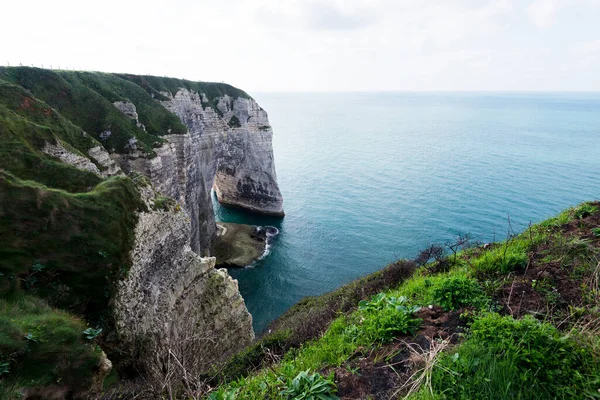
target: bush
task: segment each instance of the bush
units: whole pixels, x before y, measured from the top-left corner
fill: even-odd
[[[588,203],[585,203],[575,208],[573,214],[576,219],[582,219],[588,216],[593,214],[598,211],[598,207],[594,206],[593,205]]]
[[[433,286],[432,290],[433,302],[447,310],[454,310],[464,306],[474,306],[478,307],[486,304],[486,299],[484,294],[478,283],[474,279],[463,276],[454,276],[443,280]]]
[[[420,323],[420,319],[412,317],[420,308],[415,306],[408,306],[406,303],[406,297],[387,297],[383,292],[372,297],[371,301],[361,301],[358,306],[363,312],[364,319],[362,325],[362,329],[359,334],[361,341],[368,343],[380,341],[385,342],[389,341],[398,335],[407,334],[414,334]]]
[[[235,115],[231,117],[228,123],[228,126],[232,128],[237,128],[241,127],[241,122]]]

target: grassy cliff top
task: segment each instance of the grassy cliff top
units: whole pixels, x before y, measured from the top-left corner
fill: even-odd
[[[92,72],[51,70],[29,67],[0,67],[0,83],[5,87],[0,95],[0,101],[8,110],[21,114],[26,113],[29,120],[34,121],[39,118],[18,96],[30,98],[25,101],[39,103],[63,120],[62,124],[71,124],[74,128],[84,131],[108,150],[120,153],[127,153],[131,147],[132,140],[136,140],[136,148],[150,155],[154,154],[152,149],[165,143],[161,136],[172,134],[183,134],[187,131],[180,119],[164,108],[159,101],[169,100],[165,94],[174,95],[182,88],[205,94],[208,101],[203,107],[211,107],[219,112],[216,106],[221,96],[251,98],[244,92],[228,84],[207,82],[195,82],[173,78]],[[145,130],[137,125],[112,104],[119,101],[133,103],[136,107],[140,123],[144,125]]]

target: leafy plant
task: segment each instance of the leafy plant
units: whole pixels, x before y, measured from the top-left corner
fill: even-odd
[[[102,329],[101,328],[95,329],[90,327],[83,331],[83,333],[88,340],[92,340],[98,336],[102,331]]]
[[[40,260],[35,259],[32,264],[32,270],[35,272],[41,272],[46,266],[39,261]]]
[[[404,296],[396,297],[388,296],[384,293],[380,293],[373,296],[370,301],[363,300],[359,302],[359,309],[364,310],[381,310],[387,308],[394,308],[398,311],[409,313],[413,313],[419,311],[420,307],[416,306],[406,306],[407,298]]]
[[[296,400],[335,400],[339,398],[334,395],[336,388],[332,378],[325,378],[318,373],[310,374],[310,370],[300,372],[293,380],[288,380],[287,384],[287,388],[282,391],[281,394],[284,398]]]
[[[380,293],[373,296],[370,301],[368,300],[361,300],[358,305],[360,310],[379,310],[383,308],[387,305],[386,300],[386,293]]]
[[[208,400],[236,400],[237,396],[237,390],[234,389],[228,390],[224,388],[219,388],[218,390],[213,392],[209,395]]]
[[[399,334],[403,334],[414,333],[420,322],[419,318],[414,318],[413,314],[418,311],[421,307],[407,305],[407,299],[405,296],[395,297],[381,293],[372,297],[371,301],[363,301],[359,302],[359,309],[365,314],[362,323],[362,331],[358,334],[363,340],[370,341],[389,341]]]
[[[6,363],[0,363],[0,376],[4,374],[8,374],[9,372],[9,363],[5,362]]]
[[[474,279],[463,276],[455,276],[442,280],[433,287],[432,292],[434,303],[437,304],[447,310],[454,310],[464,306],[482,306],[487,302],[484,294],[478,283]]]
[[[34,333],[28,332],[24,337],[26,340],[34,342],[37,342],[37,338]]]
[[[593,235],[597,237],[600,237],[600,227],[596,227],[598,228],[592,228],[591,230]]]

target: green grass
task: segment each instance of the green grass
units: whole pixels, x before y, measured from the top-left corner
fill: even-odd
[[[338,314],[321,336],[304,341],[299,348],[289,347],[279,363],[256,365],[254,374],[241,373],[238,378],[219,387],[219,393],[233,399],[254,398],[277,399],[297,374],[307,370],[325,373],[336,368],[348,368],[346,364],[360,354],[370,354],[385,343],[418,331],[420,322],[414,315],[417,306],[439,305],[447,310],[466,309],[462,319],[466,330],[461,343],[438,356],[432,368],[431,381],[410,397],[416,399],[541,399],[552,398],[567,399],[600,398],[600,347],[597,332],[590,328],[597,319],[597,309],[578,307],[578,319],[585,316],[586,330],[571,323],[562,327],[575,327],[569,331],[560,331],[549,322],[558,321],[548,316],[548,322],[541,322],[530,316],[518,320],[497,313],[504,311],[497,299],[489,298],[516,272],[521,274],[531,260],[569,267],[598,259],[599,254],[588,242],[564,233],[560,229],[578,218],[580,207],[575,207],[554,218],[533,226],[521,234],[511,237],[505,242],[466,250],[457,254],[457,261],[446,271],[438,272],[426,266],[415,271],[410,278],[402,280],[375,296],[365,297],[347,312]],[[308,317],[310,308],[318,309],[328,302],[332,294],[321,297],[307,299],[290,310],[290,322],[299,316]],[[274,331],[260,342],[268,347],[267,338],[273,340],[273,348],[288,340],[290,330],[279,329],[275,323]],[[589,279],[593,269],[588,266],[578,280]],[[246,351],[261,353],[261,349],[255,346]],[[361,296],[354,287],[352,301]]]
[[[23,290],[47,299],[54,306],[84,314],[93,320],[98,319],[104,313],[112,292],[111,284],[125,275],[130,265],[129,252],[133,244],[133,229],[136,223],[136,211],[144,207],[137,190],[130,179],[123,177],[115,177],[102,182],[89,192],[72,194],[65,191],[53,189],[31,181],[24,181],[0,170],[0,271],[3,275],[0,280],[0,286],[4,293]]]
[[[0,363],[6,363],[8,371],[0,376],[0,397],[4,399],[20,398],[17,387],[31,387],[55,384],[66,384],[74,389],[83,388],[90,384],[94,369],[100,361],[100,350],[92,342],[84,337],[83,332],[86,328],[85,323],[65,312],[50,308],[43,300],[28,296],[19,295],[9,300],[0,298]]]
[[[600,373],[600,363],[590,350],[571,337],[561,333],[553,326],[547,323],[542,323],[528,316],[518,321],[509,316],[502,317],[494,312],[477,318],[472,325],[468,339],[454,350],[441,356],[433,374],[433,391],[437,399],[471,399],[475,398],[496,399],[546,399],[550,398],[565,399],[597,398]],[[414,398],[432,398],[426,387]]]
[[[218,114],[222,114],[217,105],[220,97],[228,95],[232,98],[251,98],[245,92],[224,83],[194,82],[180,79],[124,74],[114,74],[95,72],[67,71],[57,71],[26,67],[0,67],[0,84],[11,83],[26,91],[47,109],[53,108],[50,112],[78,129],[87,132],[90,136],[103,144],[109,151],[113,150],[118,153],[127,153],[130,140],[135,139],[137,148],[150,156],[155,155],[152,149],[165,143],[161,136],[186,133],[187,129],[179,119],[159,103],[169,99],[160,92],[167,92],[174,95],[182,88],[206,94],[208,102],[203,103],[203,108],[212,107]],[[146,132],[112,105],[117,101],[125,101],[133,103],[136,107],[140,122],[145,126]],[[38,123],[37,118],[44,115],[26,109],[29,121]],[[13,103],[8,109],[12,111],[20,110],[21,103]],[[109,138],[103,138],[100,134],[106,131],[112,132]],[[232,119],[229,126],[240,126],[239,121]],[[6,93],[0,93],[0,102],[5,97]]]
[[[268,327],[273,333],[268,333],[244,350],[231,358],[225,365],[219,366],[218,371],[212,379],[214,384],[232,381],[245,376],[269,363],[271,354],[282,354],[322,335],[333,320],[357,307],[360,300],[365,299],[384,290],[396,286],[410,277],[415,269],[414,263],[406,261],[401,261],[391,264],[381,270],[354,281],[334,291],[321,296],[304,298]]]

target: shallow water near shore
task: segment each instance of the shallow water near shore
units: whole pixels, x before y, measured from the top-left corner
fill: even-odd
[[[259,333],[273,320],[302,298],[330,291],[358,277],[379,269],[397,258],[413,258],[420,249],[433,242],[444,242],[456,234],[467,233],[484,242],[505,239],[508,228],[508,214],[515,231],[554,215],[563,209],[581,202],[600,198],[600,93],[366,93],[362,94],[252,94],[267,112],[274,130],[273,144],[279,184],[283,195],[286,216],[282,219],[259,216],[215,205],[217,219],[226,222],[274,226],[279,230],[268,255],[250,268],[229,270],[239,282],[240,290],[253,317],[255,330]]]

